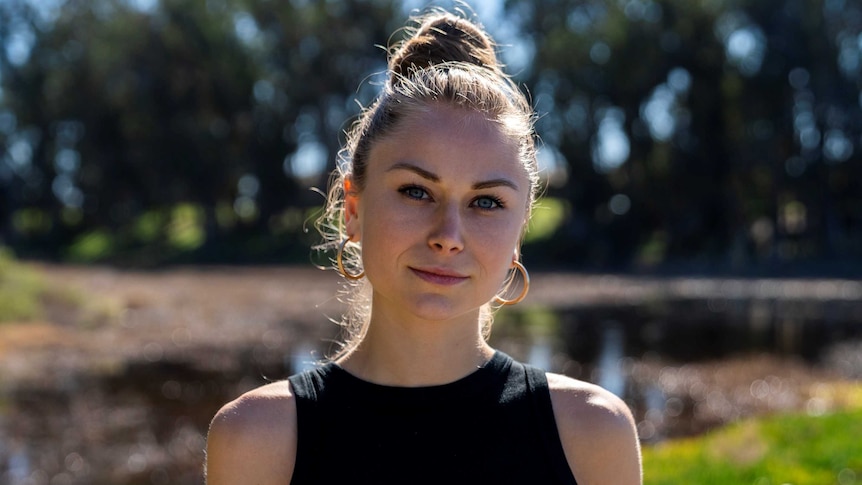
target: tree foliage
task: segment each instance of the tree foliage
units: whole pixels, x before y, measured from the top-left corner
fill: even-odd
[[[664,265],[742,271],[754,268],[779,269],[802,264],[824,267],[842,265],[862,257],[862,200],[860,196],[860,32],[862,13],[859,2],[782,0],[724,2],[675,0],[509,2],[536,55],[524,83],[533,87],[538,104],[549,106],[538,129],[560,153],[568,172],[567,182],[549,193],[569,201],[570,215],[558,238],[571,244],[547,244],[558,256],[581,255],[583,264],[599,268]]]
[[[0,241],[26,256],[139,263],[180,261],[291,261],[306,258],[313,236],[304,231],[311,214],[324,200],[309,187],[324,187],[350,121],[375,95],[391,32],[404,23],[408,8],[397,2],[381,0],[330,2],[251,0],[9,0],[0,5],[0,185]],[[601,270],[682,268],[688,271],[776,271],[799,267],[843,272],[862,263],[862,164],[859,156],[862,133],[862,5],[856,0],[508,0],[497,15],[481,19],[497,37],[538,109],[551,213],[525,250],[531,263]]]

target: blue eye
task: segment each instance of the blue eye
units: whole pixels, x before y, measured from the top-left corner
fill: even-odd
[[[414,186],[408,186],[400,189],[399,190],[402,194],[409,198],[419,200],[424,199],[429,197],[426,190],[420,187]]]
[[[474,204],[477,208],[485,210],[489,210],[501,208],[503,207],[502,201],[496,198],[487,196],[483,196],[475,199]]]

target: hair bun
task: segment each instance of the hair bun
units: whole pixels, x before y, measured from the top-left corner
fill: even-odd
[[[468,20],[449,13],[437,13],[420,20],[424,20],[412,36],[403,42],[395,51],[389,61],[389,68],[395,76],[409,76],[410,72],[435,65],[453,62],[469,63],[496,71],[500,70],[492,40],[481,27]]]

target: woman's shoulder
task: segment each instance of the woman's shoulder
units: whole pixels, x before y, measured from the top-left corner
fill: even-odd
[[[547,375],[555,419],[568,462],[580,485],[595,485],[609,483],[632,485],[641,484],[641,467],[639,443],[634,419],[628,406],[616,395],[596,385],[549,372]]]
[[[295,425],[295,397],[288,380],[283,380],[264,385],[247,392],[221,407],[212,421],[210,433],[214,430],[232,433],[243,433],[264,431],[276,426]]]
[[[581,420],[587,421],[583,425],[593,423],[597,425],[633,425],[632,415],[627,405],[619,397],[599,386],[558,374],[546,373],[548,383],[555,409],[559,406],[566,419]]]
[[[279,381],[255,389],[224,405],[216,414],[211,423],[207,439],[207,485],[215,485],[234,483],[288,483],[293,471],[296,448],[296,411],[295,398],[288,381]]]

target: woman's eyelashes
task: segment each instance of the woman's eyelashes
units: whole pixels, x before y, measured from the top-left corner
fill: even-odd
[[[416,200],[431,199],[430,195],[427,190],[422,187],[415,185],[404,185],[406,186],[401,186],[398,190],[401,194],[410,199]]]
[[[471,200],[469,206],[486,211],[491,211],[505,208],[505,203],[501,198],[493,195],[480,195]],[[398,187],[398,192],[407,199],[418,201],[433,201],[434,199],[428,190],[421,186],[410,184]]]
[[[493,196],[481,196],[474,199],[471,205],[483,210],[490,210],[501,209],[505,207],[504,203],[500,198]]]

